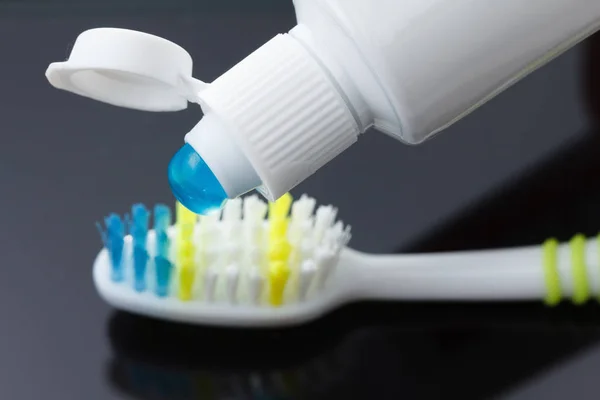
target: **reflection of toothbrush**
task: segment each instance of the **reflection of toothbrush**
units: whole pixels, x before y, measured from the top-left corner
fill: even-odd
[[[170,209],[160,205],[154,209],[154,230],[148,230],[149,212],[141,205],[133,206],[128,236],[124,235],[126,226],[119,216],[112,214],[106,220],[106,231],[101,232],[105,246],[96,259],[94,265],[94,280],[101,297],[117,308],[165,319],[184,322],[233,326],[274,326],[298,324],[315,318],[344,303],[359,300],[451,300],[468,301],[491,300],[531,300],[544,298],[549,305],[556,305],[563,296],[572,298],[574,303],[581,304],[600,291],[600,242],[577,235],[567,244],[559,244],[553,240],[546,241],[542,248],[535,246],[510,249],[411,255],[369,255],[345,247],[350,237],[349,228],[335,221],[337,210],[330,206],[321,206],[314,212],[315,200],[304,196],[292,204],[292,197],[288,195],[269,205],[269,216],[266,221],[267,205],[254,196],[229,201],[221,216],[204,217],[198,222],[195,215],[178,204],[176,225],[170,227]]]

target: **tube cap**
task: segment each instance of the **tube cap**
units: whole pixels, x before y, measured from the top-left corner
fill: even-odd
[[[196,95],[206,84],[191,77],[193,62],[188,52],[176,44],[156,36],[131,30],[112,28],[98,28],[85,31],[78,36],[67,61],[51,63],[46,72],[46,77],[54,87],[117,106],[148,111],[176,111],[186,109],[188,101],[197,102]]]

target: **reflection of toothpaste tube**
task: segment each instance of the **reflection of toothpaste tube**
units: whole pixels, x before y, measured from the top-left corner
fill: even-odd
[[[188,85],[186,99],[200,103],[205,116],[186,137],[186,144],[172,160],[169,175],[172,189],[179,200],[191,210],[202,213],[224,201],[256,188],[271,201],[278,198],[350,146],[370,126],[410,144],[418,144],[453,123],[532,71],[594,32],[600,27],[600,0],[294,0],[299,25],[286,34],[276,36],[209,85]],[[150,109],[151,96],[139,96],[133,108]],[[115,100],[94,96],[102,100],[123,105],[123,98]],[[170,104],[162,107],[171,110],[179,106]]]

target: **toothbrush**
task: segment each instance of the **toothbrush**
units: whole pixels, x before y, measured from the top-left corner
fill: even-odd
[[[574,304],[583,304],[593,297],[600,297],[600,239],[589,239],[577,234],[568,244],[549,239],[543,245],[508,249],[405,255],[379,255],[362,253],[347,247],[351,228],[336,220],[338,210],[332,206],[316,206],[316,200],[305,195],[296,201],[288,194],[268,206],[255,195],[228,202],[220,214],[201,218],[177,203],[176,223],[170,227],[170,211],[166,205],[156,205],[154,213],[154,229],[148,230],[148,212],[143,205],[133,205],[129,236],[125,234],[126,223],[115,213],[105,219],[106,230],[99,226],[104,246],[95,259],[93,273],[96,289],[104,300],[116,308],[157,318],[186,323],[246,327],[269,327],[301,324],[317,318],[346,303],[361,300],[466,301],[518,301],[543,299],[548,306],[555,306],[564,298],[571,298]]]

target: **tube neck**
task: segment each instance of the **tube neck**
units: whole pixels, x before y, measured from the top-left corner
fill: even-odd
[[[215,174],[230,180],[232,189],[227,191],[235,194],[250,187],[242,182],[262,183],[260,192],[269,200],[273,201],[289,191],[355,142],[360,131],[357,121],[344,98],[330,76],[298,40],[288,33],[276,36],[218,78],[198,94],[199,102],[206,114],[213,113],[222,123],[219,128],[210,128],[226,131],[232,147],[230,153],[215,151],[216,157],[235,157],[241,164],[236,168],[228,167],[227,171],[236,171],[239,177],[227,176],[231,172],[220,171],[215,167]],[[190,133],[189,143],[195,147],[201,148]],[[211,155],[205,153],[208,162]],[[220,162],[215,159],[214,166]]]
[[[185,137],[185,141],[199,154],[218,180],[229,198],[235,198],[256,188],[262,183],[260,178],[246,156],[237,143],[231,136],[230,131],[220,118],[209,111]]]

